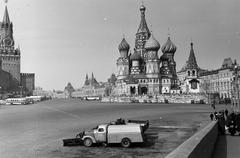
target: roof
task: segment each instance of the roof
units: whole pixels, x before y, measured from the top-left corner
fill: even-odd
[[[146,41],[145,46],[146,49],[149,50],[153,50],[158,51],[160,47],[160,45],[158,41],[154,38],[153,34],[151,34],[150,38]]]
[[[140,9],[141,15],[141,19],[139,27],[137,33],[144,32],[148,32],[146,33],[150,34],[150,32],[147,25],[145,18],[145,10],[146,10],[145,6],[141,5]]]
[[[233,63],[231,58],[229,57],[230,58],[225,58],[222,65],[222,68],[229,68],[233,66]]]
[[[130,56],[130,60],[140,60],[141,58],[141,56],[136,52],[135,52]]]
[[[10,24],[10,20],[8,12],[7,6],[5,6],[5,10],[3,19],[3,23],[4,23],[7,24],[5,23]]]
[[[162,52],[165,53],[175,53],[177,49],[177,48],[173,43],[170,38],[169,36],[166,42],[162,47]]]
[[[197,64],[197,62],[194,51],[193,47],[193,43],[191,42],[190,46],[191,45],[190,53],[188,59],[186,63],[179,72],[181,72],[185,71],[189,69],[195,69],[199,70],[200,69]]]
[[[118,47],[119,51],[123,50],[127,50],[128,51],[130,47],[130,46],[125,39],[124,37]]]

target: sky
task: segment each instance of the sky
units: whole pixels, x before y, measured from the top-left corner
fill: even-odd
[[[140,22],[140,13],[139,8],[143,1],[146,8],[146,19],[149,29],[153,31],[154,36],[159,42],[161,46],[166,42],[169,32],[173,43],[178,47],[175,55],[175,60],[177,64],[177,70],[180,70],[188,58],[190,50],[190,42],[194,42],[194,49],[199,67],[210,70],[220,68],[224,58],[230,57],[237,60],[240,64],[240,0],[200,0],[130,0],[9,0],[7,4],[10,18],[13,23],[14,39],[17,47],[19,45],[21,49],[21,72],[35,73],[35,86],[40,87],[46,90],[63,90],[69,81],[75,89],[83,86],[86,74],[90,76],[92,72],[98,81],[106,82],[112,73],[116,73],[116,61],[119,56],[118,46],[124,35],[131,48],[129,49],[133,52],[135,36]],[[5,4],[3,0],[0,3],[0,17],[3,17]],[[160,56],[162,51],[158,51]]]

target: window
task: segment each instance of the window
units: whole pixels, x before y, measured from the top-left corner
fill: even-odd
[[[99,132],[104,132],[104,129],[103,128],[99,128],[98,131]]]
[[[195,75],[195,71],[193,69],[192,74],[194,77]]]
[[[190,71],[188,71],[188,76],[190,76]]]

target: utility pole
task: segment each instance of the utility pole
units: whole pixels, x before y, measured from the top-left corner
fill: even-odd
[[[238,70],[238,66],[236,62],[236,61],[235,59],[234,66],[234,77],[233,84],[234,82],[233,86],[234,96],[233,100],[233,104],[234,112],[239,112],[240,97],[239,92],[239,79]]]
[[[2,99],[2,87],[0,85],[0,95],[1,95],[0,99]]]

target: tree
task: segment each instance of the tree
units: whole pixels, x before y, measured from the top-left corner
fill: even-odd
[[[64,90],[65,91],[67,91],[71,97],[72,92],[76,91],[75,90],[70,82],[69,81],[67,85]]]

